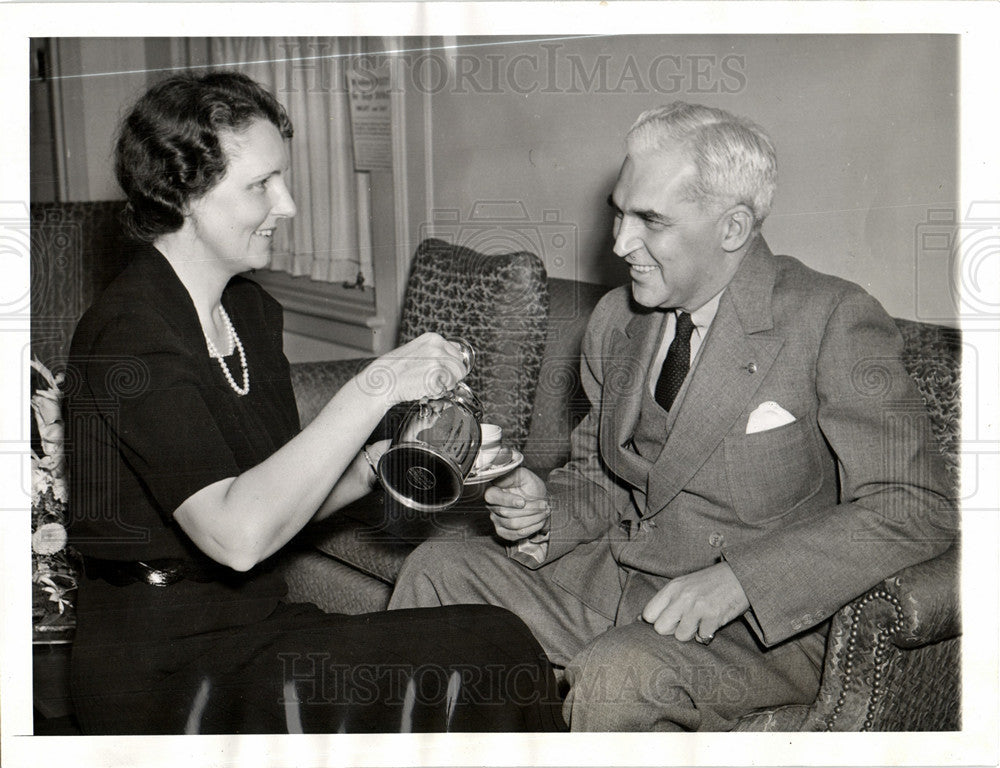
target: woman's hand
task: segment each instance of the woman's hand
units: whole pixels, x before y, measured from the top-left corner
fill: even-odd
[[[369,365],[357,378],[358,385],[365,393],[386,399],[387,406],[428,397],[437,397],[451,389],[468,373],[460,344],[447,340],[435,333],[426,333],[412,341],[382,356]]]

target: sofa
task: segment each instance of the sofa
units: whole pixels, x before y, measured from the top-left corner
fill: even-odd
[[[578,377],[580,343],[588,316],[606,287],[547,277],[538,258],[528,253],[485,255],[433,241],[420,244],[407,290],[400,332],[402,342],[427,329],[468,338],[481,353],[470,383],[483,401],[486,419],[503,425],[506,442],[523,452],[525,465],[543,476],[568,458],[569,433],[588,409]],[[941,556],[895,574],[842,608],[832,619],[819,695],[814,703],[751,713],[740,721],[737,731],[887,731],[960,729],[961,722],[959,552],[957,545]],[[273,562],[285,575],[291,599],[314,602],[328,612],[359,613],[384,609],[404,558],[416,545],[430,537],[464,538],[492,534],[480,487],[471,487],[455,507],[440,513],[413,513],[379,491],[301,533]],[[119,265],[117,205],[108,203],[32,206],[32,304],[47,321],[33,344],[57,361],[75,318],[69,318]],[[897,319],[905,344],[905,363],[930,413],[933,430],[957,490],[958,478],[960,335],[955,329]],[[305,425],[344,382],[364,369],[367,359],[293,363],[292,378],[301,420]],[[111,264],[87,251],[88,229],[100,233],[96,240]],[[72,247],[46,230],[49,225],[71,235]],[[392,434],[392,413],[376,437]],[[68,285],[71,299],[58,298]],[[57,296],[57,305],[46,305],[49,296]],[[61,302],[74,301],[71,313]],[[71,287],[81,279],[82,293]]]
[[[960,728],[960,635],[958,581],[959,556],[957,546],[940,557],[896,574],[843,608],[832,620],[820,694],[811,706],[786,706],[745,716],[736,730],[783,731],[951,730]],[[293,598],[315,602],[326,610],[353,613],[384,609],[405,556],[420,542],[431,537],[465,538],[492,534],[481,490],[473,488],[455,507],[440,513],[415,513],[395,503],[384,493],[377,493],[304,532],[296,541],[283,566]],[[525,465],[543,475],[567,459],[569,433],[588,408],[578,377],[579,346],[588,316],[607,288],[548,277],[545,283],[549,318],[527,435],[509,441],[525,455]],[[905,362],[931,415],[932,426],[956,489],[958,485],[958,451],[960,340],[958,331],[925,323],[896,320],[905,341]],[[293,382],[304,423],[340,384],[363,368],[367,360],[297,364],[293,368]]]

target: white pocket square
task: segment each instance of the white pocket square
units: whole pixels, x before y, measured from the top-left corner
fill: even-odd
[[[767,401],[760,404],[749,416],[746,429],[746,434],[750,434],[770,430],[794,422],[795,417],[773,401]]]

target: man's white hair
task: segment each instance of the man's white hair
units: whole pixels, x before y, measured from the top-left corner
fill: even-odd
[[[758,228],[770,211],[777,180],[776,154],[772,141],[764,130],[752,122],[719,109],[677,101],[642,113],[629,130],[626,141],[629,154],[639,154],[643,152],[681,150],[685,152],[696,168],[697,176],[686,188],[687,198],[706,209],[742,204],[750,208],[754,217],[754,227]]]

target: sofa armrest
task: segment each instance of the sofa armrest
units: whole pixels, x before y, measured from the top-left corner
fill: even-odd
[[[943,554],[933,559],[905,569],[883,582],[879,587],[898,607],[896,625],[889,639],[900,648],[915,648],[958,636],[961,631],[959,584],[960,553],[958,547],[953,546]]]
[[[820,690],[812,706],[794,705],[759,711],[743,716],[735,729],[741,731],[775,731],[788,730],[821,731],[951,730],[960,727],[960,692],[958,568],[960,554],[955,546],[936,558],[900,571],[845,606],[831,620]]]
[[[958,591],[958,552],[955,546],[936,558],[908,568],[883,581],[839,611],[831,621],[820,693],[811,710],[804,730],[944,730],[956,727],[959,709],[960,665],[958,661],[960,622]]]

